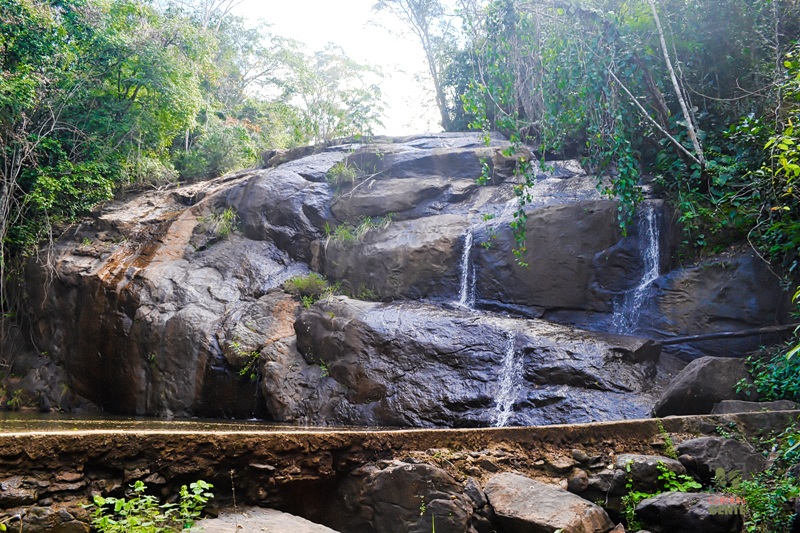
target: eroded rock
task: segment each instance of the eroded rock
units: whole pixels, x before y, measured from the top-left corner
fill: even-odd
[[[349,474],[339,487],[336,508],[329,511],[332,520],[343,532],[352,533],[371,531],[377,533],[429,533],[435,525],[435,531],[475,533],[471,524],[474,513],[480,502],[474,502],[465,492],[464,487],[443,470],[428,464],[411,464],[398,461],[392,461],[381,466],[369,465],[358,469]]]

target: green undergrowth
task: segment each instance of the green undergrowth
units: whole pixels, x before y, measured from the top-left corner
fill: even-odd
[[[368,216],[361,218],[358,224],[344,223],[334,227],[326,223],[324,229],[328,240],[333,242],[350,243],[361,241],[366,234],[372,230],[382,230],[388,228],[393,220],[394,214],[390,213],[384,216],[372,217]]]
[[[90,510],[92,527],[101,533],[168,533],[190,529],[199,518],[204,508],[213,495],[210,490],[214,486],[200,479],[188,486],[182,485],[176,503],[160,503],[156,496],[148,495],[145,482],[137,481],[131,486],[132,491],[127,498],[94,496],[92,503],[86,506]]]
[[[631,472],[632,462],[627,462],[626,467],[627,474],[626,485],[627,494],[621,498],[621,513],[625,520],[629,530],[635,531],[643,528],[636,518],[635,513],[636,506],[644,500],[665,492],[695,492],[702,489],[702,485],[689,476],[682,474],[677,474],[669,469],[662,461],[657,464],[658,478],[662,489],[652,493],[634,490],[634,482]]]
[[[748,533],[789,533],[792,529],[796,517],[793,504],[800,495],[800,431],[796,425],[791,426],[775,437],[761,441],[761,446],[772,461],[768,469],[748,480],[743,480],[732,483],[716,480],[716,489],[738,496],[744,500],[741,511],[744,519],[744,531]]]
[[[285,282],[284,287],[286,291],[299,297],[305,308],[310,308],[313,304],[322,299],[329,298],[339,293],[340,287],[339,283],[330,284],[324,277],[317,273],[313,272],[303,276],[296,276],[291,278]]]

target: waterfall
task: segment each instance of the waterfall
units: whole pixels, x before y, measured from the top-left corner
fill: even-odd
[[[640,254],[642,259],[643,269],[642,276],[637,286],[625,292],[620,300],[615,303],[615,308],[612,320],[612,331],[621,334],[631,334],[637,328],[641,308],[648,288],[659,277],[660,255],[660,242],[657,221],[657,216],[653,205],[645,203],[638,219],[640,244]]]
[[[497,427],[505,427],[513,414],[513,406],[520,392],[523,369],[522,358],[515,349],[515,337],[513,333],[509,332],[506,339],[502,366],[499,377],[499,386],[492,415],[492,426]]]
[[[458,305],[462,307],[473,308],[475,301],[475,278],[472,266],[471,258],[474,238],[473,235],[473,229],[469,228],[465,234],[461,261],[460,284]]]

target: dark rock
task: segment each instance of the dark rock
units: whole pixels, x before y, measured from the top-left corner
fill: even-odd
[[[474,513],[473,500],[464,493],[464,488],[444,470],[427,464],[410,464],[394,461],[382,469],[372,465],[359,468],[348,475],[339,486],[337,499],[330,511],[331,517],[329,521],[336,529],[347,532],[373,531],[377,533],[430,533],[434,520],[436,531],[463,532],[474,532],[470,525]]]
[[[329,279],[342,281],[344,290],[356,295],[367,290],[380,299],[447,297],[451,298],[458,294],[460,277],[459,264],[467,221],[463,218],[452,214],[409,221],[394,222],[382,230],[372,230],[361,240],[355,242],[332,240],[321,248],[323,271]]]
[[[26,533],[89,533],[90,529],[88,512],[79,506],[70,506],[61,504],[46,506],[35,506],[24,508],[6,509],[4,514],[11,517],[19,517],[16,519],[12,518],[7,524],[8,531],[22,531]],[[22,523],[22,529],[19,528]]]
[[[765,457],[748,444],[732,439],[727,439],[716,437],[701,437],[680,443],[677,447],[677,451],[681,454],[682,462],[692,469],[703,481],[708,482],[719,472],[724,475],[724,480],[729,483],[738,478],[747,480],[757,473],[761,472],[766,468],[768,463]]]
[[[533,531],[553,531],[560,529],[565,533],[605,533],[612,530],[614,526],[603,509],[579,497],[551,485],[539,482],[518,474],[503,473],[493,476],[488,482],[485,489],[488,498],[504,531],[511,533],[523,533]]]
[[[312,522],[303,518],[275,510],[255,507],[241,509],[236,512],[224,512],[214,518],[208,518],[198,521],[192,529],[204,533],[230,533],[239,531],[246,532],[272,531],[298,533],[337,533],[332,529]]]
[[[429,177],[425,178],[389,179],[369,179],[350,192],[342,193],[333,204],[331,209],[335,217],[342,222],[356,223],[365,216],[384,216],[390,213],[402,219],[405,212],[416,208],[425,201],[446,200],[462,200],[476,190],[478,186],[473,179],[460,182],[444,177]]]
[[[753,383],[743,360],[733,358],[704,357],[691,362],[674,378],[655,405],[653,412],[655,416],[661,417],[673,415],[708,414],[717,403],[723,400],[746,399],[745,393],[737,393],[735,389],[738,383],[743,380]]]
[[[712,260],[691,268],[675,270],[661,277],[654,283],[641,311],[642,329],[654,338],[743,330],[773,324],[787,316],[790,295],[781,289],[779,280],[762,260],[752,255]],[[716,340],[672,346],[669,351],[688,361],[707,355],[723,357],[743,356],[762,345],[780,341],[779,336],[755,336]]]
[[[653,455],[622,454],[617,457],[615,464],[615,469],[625,473],[624,477],[615,476],[615,485],[611,491],[615,493],[624,490],[624,486],[618,486],[621,481],[627,482],[628,477],[633,481],[633,490],[644,492],[658,492],[664,489],[658,478],[661,474],[659,466],[678,475],[686,474],[686,469],[678,460],[666,457]]]
[[[657,533],[672,533],[678,531],[685,533],[737,533],[741,531],[742,523],[741,508],[732,509],[729,513],[722,505],[722,495],[707,493],[690,493],[668,492],[642,501],[636,508],[636,516],[647,527]]]
[[[747,412],[774,411],[783,410],[797,410],[800,406],[795,402],[787,400],[783,400],[768,402],[759,402],[736,400],[722,400],[714,406],[710,414],[725,414]]]
[[[489,503],[484,492],[478,483],[474,478],[468,478],[464,484],[463,493],[471,499],[476,509],[479,509],[484,507]]]
[[[248,180],[227,190],[221,200],[223,206],[230,206],[235,209],[242,231],[247,238],[259,241],[271,241],[294,259],[308,262],[311,258],[311,242],[324,237],[324,224],[335,225],[335,221],[329,207],[333,192],[328,184],[308,181],[297,173],[281,167],[275,169],[261,171]]]
[[[575,469],[572,474],[568,479],[568,491],[575,494],[579,494],[585,491],[589,485],[589,478],[587,472],[581,469]]]
[[[28,505],[35,503],[38,498],[38,491],[19,475],[0,481],[0,507],[5,508]]]
[[[512,349],[514,358],[521,366],[509,423],[532,425],[642,416],[653,368],[651,363],[635,363],[633,353],[600,335],[540,321],[492,317],[416,303],[387,304],[369,303],[338,297],[318,303],[300,314],[295,326],[298,348],[309,364],[324,362],[330,377],[301,386],[311,392],[304,408],[314,423],[413,426],[487,425],[497,421],[496,395],[504,359]]]
[[[619,241],[621,237],[619,226],[615,223],[616,203],[609,201],[589,201],[571,204],[552,206],[528,211],[526,225],[526,250],[520,259],[528,266],[520,266],[513,259],[512,249],[518,246],[510,229],[503,227],[490,234],[483,230],[476,234],[476,242],[491,242],[490,248],[475,248],[475,263],[478,300],[542,309],[552,308],[611,312],[611,293],[600,290],[596,283],[596,269],[602,267],[595,264],[595,256]]]

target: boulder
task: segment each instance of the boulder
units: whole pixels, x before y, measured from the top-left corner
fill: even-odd
[[[674,415],[708,414],[718,402],[724,400],[747,399],[746,393],[736,393],[736,385],[743,380],[752,384],[752,380],[743,360],[733,358],[703,357],[690,363],[674,377],[653,408],[653,414],[658,417]]]
[[[693,493],[667,492],[645,500],[639,503],[636,508],[636,516],[647,528],[655,533],[672,533],[678,531],[682,533],[740,533],[742,526],[741,509],[738,504],[728,507],[728,496],[710,493]]]
[[[307,418],[315,423],[430,427],[435,426],[482,426],[500,423],[530,425],[640,417],[646,413],[648,393],[654,369],[652,362],[639,362],[636,343],[616,344],[611,337],[545,322],[480,315],[459,309],[447,310],[434,305],[408,302],[389,304],[362,302],[342,297],[328,298],[301,312],[295,326],[298,348],[308,363],[324,366],[329,375],[302,387],[311,391],[306,404]],[[651,346],[644,340],[637,347],[646,353]]]
[[[626,483],[629,477],[633,483],[633,490],[653,493],[665,490],[659,479],[661,473],[660,466],[678,475],[686,474],[686,469],[678,460],[662,456],[631,454],[620,454],[615,461],[615,469],[625,473],[624,477],[616,476],[614,485],[610,493],[617,493],[625,489],[625,484],[620,485],[621,481]]]
[[[0,508],[6,508],[34,504],[38,499],[38,491],[36,486],[19,476],[14,476],[0,482]]]
[[[224,208],[231,207],[235,212],[244,237],[257,241],[270,241],[295,260],[308,262],[311,257],[311,242],[324,237],[325,223],[335,227],[336,222],[330,211],[330,205],[333,193],[329,184],[310,181],[290,169],[280,167],[257,172],[248,180],[226,190],[217,201]]]
[[[407,221],[394,222],[382,230],[372,229],[362,239],[349,241],[330,239],[320,246],[322,270],[329,279],[341,282],[343,290],[357,296],[367,291],[373,299],[426,298],[434,297],[457,299],[460,280],[459,259],[462,253],[465,231],[468,224],[464,218],[456,215],[444,215]]]
[[[297,516],[271,509],[252,507],[232,512],[224,512],[213,518],[207,518],[197,522],[190,531],[200,533],[233,533],[238,531],[247,532],[269,531],[299,533],[336,533],[335,530]]]
[[[560,530],[564,533],[606,533],[613,529],[614,525],[604,510],[598,506],[579,497],[552,485],[542,483],[518,474],[502,473],[492,477],[485,486],[486,494],[494,510],[498,522],[507,533],[552,532]]]
[[[465,494],[464,487],[445,471],[432,465],[390,461],[376,465],[368,465],[354,470],[340,483],[334,503],[329,511],[331,523],[343,532],[352,533],[367,531],[378,533],[430,533],[435,527],[435,531],[475,533],[471,523],[478,504]]]
[[[677,447],[681,462],[704,481],[708,482],[718,474],[723,474],[721,482],[726,483],[734,482],[737,478],[746,480],[766,469],[768,463],[765,457],[748,444],[736,440],[717,437],[702,437],[681,442]]]
[[[722,400],[714,406],[710,414],[726,414],[748,412],[774,411],[787,410],[797,410],[800,406],[795,402],[787,400],[756,402],[752,401],[734,400]]]

